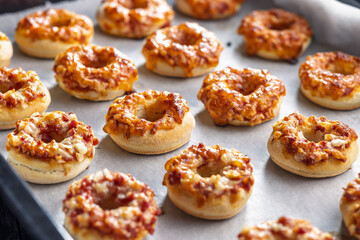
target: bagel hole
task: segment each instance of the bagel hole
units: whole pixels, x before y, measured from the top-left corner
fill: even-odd
[[[2,80],[0,86],[0,92],[2,93],[6,93],[7,91],[14,90],[16,91],[23,87],[24,83],[25,82],[13,82],[10,80]]]
[[[214,175],[222,175],[222,170],[224,169],[225,165],[223,162],[219,161],[212,161],[198,167],[197,170],[198,174],[202,177],[205,178],[210,177]]]
[[[115,201],[115,198],[110,195],[108,196],[104,198],[103,197],[99,203],[98,201],[98,205],[103,209],[106,210],[110,210],[118,208],[122,206],[123,205],[119,203]],[[126,204],[122,204],[124,205]]]
[[[96,53],[90,53],[92,54],[81,56],[80,60],[82,64],[86,67],[91,68],[101,68],[105,67],[114,61],[112,57],[104,56],[100,55],[100,57],[95,54]]]
[[[65,138],[65,134],[60,133],[60,132],[48,130],[42,131],[41,131],[39,135],[42,142],[49,143],[53,140],[58,143],[63,141]]]
[[[269,24],[268,28],[272,30],[278,31],[282,31],[288,29],[292,26],[293,22],[273,22]]]
[[[189,46],[194,45],[200,40],[201,40],[201,36],[197,34],[189,34],[185,32],[187,31],[181,30],[180,29],[179,33],[172,36],[171,35],[171,40],[172,38],[173,42],[183,45],[185,45]]]
[[[65,27],[69,26],[71,22],[71,19],[69,18],[60,18],[56,19],[52,21],[51,20],[50,27],[59,27],[57,28]]]
[[[330,64],[327,69],[329,71],[336,74],[348,75],[352,75],[354,72],[354,68],[353,64],[348,64],[350,63],[340,61],[336,61],[334,64]]]
[[[246,81],[241,84],[237,84],[233,90],[234,90],[242,94],[243,95],[249,95],[253,93],[255,91],[261,86],[258,82],[254,81]]]
[[[303,136],[309,141],[313,141],[311,142],[317,143],[324,140],[324,133],[320,131],[316,131],[315,133],[311,131],[303,131]]]
[[[130,9],[147,8],[148,6],[148,0],[137,0],[133,1],[125,1],[123,6],[126,8]]]
[[[162,118],[164,118],[163,117],[168,109],[167,108],[167,104],[166,104],[162,101],[154,101],[144,105],[143,105],[137,108],[136,112],[136,116],[139,118],[152,122],[154,122]]]

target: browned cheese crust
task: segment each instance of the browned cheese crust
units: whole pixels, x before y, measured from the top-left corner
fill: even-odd
[[[61,164],[68,171],[71,167],[71,163],[75,163],[83,161],[88,158],[92,159],[94,155],[94,147],[98,144],[99,140],[95,137],[91,126],[87,125],[82,122],[78,121],[76,116],[73,112],[69,114],[58,111],[40,114],[36,113],[30,117],[17,122],[15,130],[7,135],[6,151],[14,150],[28,157],[48,163],[50,165],[56,165]]]
[[[192,16],[198,19],[215,19],[227,17],[233,15],[238,11],[245,0],[177,0],[177,4],[179,9],[184,13]],[[190,13],[183,11],[179,4],[187,4],[188,8],[190,9]]]
[[[245,227],[238,236],[238,240],[300,240],[333,240],[334,238],[329,233],[325,233],[320,230],[312,225],[309,221],[305,220],[297,219],[286,217],[281,217],[276,221],[270,221],[262,223],[252,227]]]
[[[70,48],[56,57],[53,69],[55,73],[55,77],[58,82],[61,82],[61,86],[69,93],[82,98],[93,100],[108,100],[122,95],[126,92],[132,91],[133,83],[138,79],[138,73],[134,63],[129,58],[113,47],[102,47],[95,45],[82,45],[80,46],[75,46]],[[86,96],[81,96],[89,92],[96,92],[92,95]],[[118,91],[118,94],[111,94],[110,91]]]
[[[209,146],[209,147],[201,143],[198,145],[194,145],[183,151],[176,156],[167,161],[165,165],[166,173],[162,184],[168,187],[168,193],[173,203],[186,212],[197,217],[208,219],[221,219],[228,218],[235,215],[242,209],[251,193],[254,179],[252,174],[253,170],[249,157],[234,149],[227,149],[219,145]]]
[[[245,45],[247,53],[251,55],[256,55],[261,51],[274,53],[275,56],[280,59],[291,60],[297,59],[304,50],[304,45],[307,45],[311,41],[312,31],[310,25],[305,19],[295,14],[279,9],[272,9],[268,10],[261,10],[252,12],[243,19],[237,32],[245,37]]]
[[[195,23],[186,22],[176,26],[168,27],[158,31],[148,37],[142,50],[143,54],[147,60],[146,62],[146,66],[149,70],[153,70],[156,66],[157,61],[162,61],[173,67],[180,67],[185,73],[186,77],[190,77],[194,75],[194,69],[199,68],[212,68],[218,65],[220,54],[223,49],[223,47],[214,33],[210,32],[204,28]]]
[[[164,92],[150,90],[140,93],[134,93],[121,98],[116,99],[110,107],[105,117],[106,123],[103,130],[108,133],[118,145],[128,151],[145,154],[158,154],[170,151],[181,146],[187,142],[195,125],[195,120],[190,112],[186,100],[182,98],[180,94],[176,93]]]
[[[307,177],[324,177],[337,175],[347,170],[356,159],[358,154],[357,134],[354,130],[344,123],[337,121],[330,121],[323,117],[318,118],[314,116],[306,117],[299,113],[295,112],[277,122],[273,127],[273,131],[268,142],[268,147],[272,160],[281,167],[291,172]]]
[[[83,240],[88,239],[115,239],[130,240],[141,239],[148,233],[153,234],[156,221],[160,211],[157,207],[154,198],[154,193],[147,185],[137,180],[130,175],[117,172],[111,172],[106,169],[93,174],[86,176],[81,180],[73,182],[70,186],[63,201],[63,209],[66,219],[65,226],[74,238]]]
[[[97,12],[97,21],[104,32],[114,35],[132,38],[142,38],[149,35],[159,29],[170,25],[174,17],[174,12],[169,4],[164,0],[104,0]]]
[[[340,208],[343,218],[345,224],[350,234],[358,239],[360,239],[360,173],[359,176],[349,183],[345,189],[340,202]]]
[[[360,91],[360,58],[340,52],[325,52],[321,53],[316,53],[315,55],[309,56],[306,59],[300,66],[299,71],[299,77],[301,82],[301,86],[306,90],[310,91],[311,95],[319,97],[329,97],[334,100],[340,100],[342,97],[353,96]]]
[[[280,104],[280,100],[286,93],[284,84],[277,78],[268,73],[266,70],[246,69],[237,69],[229,67],[222,70],[214,72],[210,74],[205,78],[202,86],[198,94],[198,99],[203,102],[210,115],[218,125],[232,124],[233,121],[246,122],[252,126],[274,118],[277,113],[276,109]]]
[[[73,13],[73,12],[63,9],[49,9],[44,11],[37,11],[20,20],[16,29],[16,32],[23,36],[32,40],[32,41],[45,39],[53,41],[58,41],[66,43],[71,43],[75,42],[81,44],[87,44],[93,35],[94,31],[91,19],[86,16]]]
[[[50,103],[50,95],[46,87],[43,85],[38,76],[34,71],[25,72],[22,68],[12,69],[4,67],[0,69],[0,129],[13,128],[17,120],[28,117],[35,112],[44,112]]]

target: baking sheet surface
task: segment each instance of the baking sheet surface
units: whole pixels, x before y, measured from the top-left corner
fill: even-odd
[[[252,0],[245,3],[240,13],[228,19],[217,21],[198,21],[177,13],[173,24],[178,24],[184,21],[193,21],[216,33],[224,46],[219,65],[216,70],[229,66],[240,68],[248,67],[268,70],[284,82],[287,93],[279,114],[275,119],[254,127],[217,127],[196,96],[201,86],[204,77],[182,79],[163,77],[148,71],[144,66],[145,60],[141,53],[144,40],[133,40],[117,38],[105,34],[96,26],[93,44],[114,46],[126,54],[135,62],[139,72],[139,78],[133,87],[138,93],[148,89],[178,92],[188,101],[190,109],[196,120],[196,127],[189,142],[181,148],[166,154],[151,156],[132,154],[121,149],[101,130],[105,122],[104,117],[112,101],[102,102],[94,102],[76,99],[65,92],[57,85],[52,72],[54,61],[31,58],[22,54],[14,45],[14,55],[10,67],[36,71],[51,93],[52,102],[47,111],[59,110],[76,113],[79,119],[92,126],[100,142],[96,150],[95,158],[88,169],[74,179],[80,179],[84,176],[106,168],[112,171],[119,171],[130,174],[149,185],[155,192],[157,203],[164,213],[158,218],[155,234],[145,239],[235,239],[242,227],[278,218],[283,215],[307,219],[324,231],[348,233],[343,229],[341,214],[339,210],[339,201],[345,187],[360,170],[360,161],[355,162],[350,170],[337,177],[322,179],[308,179],[289,173],[275,165],[270,159],[266,147],[266,142],[272,130],[272,125],[279,119],[297,110],[306,116],[314,115],[319,116],[324,115],[330,120],[341,120],[360,133],[359,109],[351,111],[336,111],[322,108],[310,102],[299,91],[298,70],[300,63],[304,61],[306,56],[321,51],[331,51],[338,50],[322,46],[314,41],[297,64],[264,60],[256,57],[248,57],[245,53],[242,37],[237,34],[237,29],[242,18],[251,11],[257,9],[266,9],[274,7],[269,0]],[[186,214],[173,205],[167,196],[166,187],[162,186],[164,171],[164,163],[180,151],[200,142],[210,145],[219,144],[229,148],[234,148],[250,156],[254,167],[255,184],[252,195],[243,210],[233,218],[221,221],[211,221],[199,219]],[[64,183],[49,185],[29,184],[32,190],[56,221],[63,224],[62,200],[69,185],[73,180]],[[77,2],[70,2],[57,5],[89,16],[95,22],[95,12],[101,1],[82,0]],[[13,40],[14,30],[19,20],[34,9],[18,13],[0,16],[0,30],[4,32]],[[5,149],[6,135],[11,131],[0,131],[1,153],[7,156]]]

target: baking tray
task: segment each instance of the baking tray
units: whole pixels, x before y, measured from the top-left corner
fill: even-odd
[[[80,179],[84,176],[106,168],[112,171],[119,171],[130,174],[149,185],[155,192],[157,203],[163,213],[158,219],[154,235],[145,237],[148,239],[235,239],[242,227],[277,218],[283,215],[306,219],[322,230],[342,235],[348,240],[348,234],[343,227],[339,204],[343,189],[355,176],[360,170],[360,161],[355,162],[350,170],[336,177],[321,179],[310,179],[301,177],[282,170],[270,160],[266,147],[266,142],[272,130],[272,125],[281,118],[295,111],[299,111],[306,116],[325,116],[329,119],[343,121],[360,133],[359,110],[347,111],[336,111],[322,108],[310,102],[299,91],[298,70],[300,63],[304,61],[306,56],[321,51],[331,51],[338,50],[318,44],[315,40],[296,65],[277,61],[270,61],[246,55],[242,38],[237,33],[237,28],[245,15],[256,9],[267,9],[275,6],[269,0],[254,0],[245,2],[241,11],[236,15],[228,19],[216,21],[199,21],[176,13],[174,24],[186,21],[193,21],[216,33],[224,47],[217,70],[230,66],[241,68],[247,67],[265,69],[283,81],[286,87],[287,93],[279,114],[274,120],[252,127],[216,126],[196,96],[203,82],[203,77],[179,79],[160,76],[148,71],[144,66],[145,60],[141,53],[144,40],[121,39],[104,34],[96,26],[93,44],[114,46],[129,56],[135,63],[139,72],[139,79],[134,85],[134,89],[139,92],[149,89],[179,92],[188,102],[196,121],[196,125],[189,143],[172,152],[160,155],[146,156],[129,153],[118,147],[102,129],[105,122],[104,117],[112,101],[102,102],[94,102],[76,99],[59,88],[53,76],[52,68],[55,61],[31,58],[22,54],[14,45],[14,55],[10,67],[20,67],[36,71],[51,93],[52,101],[47,111],[59,110],[76,113],[79,119],[93,127],[95,134],[100,140],[94,159],[89,168],[74,179],[64,183],[48,185],[27,184],[35,198],[49,214],[60,229],[64,219],[62,211],[62,200],[71,181]],[[231,219],[219,221],[202,220],[186,214],[173,205],[167,196],[166,187],[162,186],[162,180],[165,172],[164,165],[166,161],[191,145],[201,142],[209,145],[220,144],[228,148],[234,148],[250,156],[254,167],[255,182],[252,195],[243,210]],[[95,22],[95,12],[101,1],[82,0],[58,4],[52,6],[65,8],[90,16]],[[17,22],[27,14],[36,10],[32,9],[17,13],[0,16],[0,30],[4,32],[12,39]],[[5,146],[6,136],[10,131],[0,131],[1,153],[6,156]],[[24,199],[19,198],[18,203],[24,203]],[[50,6],[36,8],[43,9]],[[29,214],[25,210],[24,215]]]

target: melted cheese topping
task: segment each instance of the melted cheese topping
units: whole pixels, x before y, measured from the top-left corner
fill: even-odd
[[[251,55],[256,55],[260,50],[264,50],[268,52],[273,52],[280,58],[289,60],[296,59],[302,52],[304,43],[308,42],[312,35],[312,31],[308,22],[303,18],[295,14],[279,9],[273,9],[267,10],[254,11],[248,15],[243,19],[237,32],[245,37],[245,45],[247,53]]]
[[[125,91],[131,91],[133,83],[137,80],[138,76],[137,70],[133,62],[118,50],[112,47],[102,47],[94,45],[73,46],[57,56],[55,60],[55,64],[53,69],[57,77],[57,81],[61,80],[68,88],[80,91],[87,91],[92,90],[105,95],[108,89],[122,89]]]
[[[254,182],[254,179],[252,173],[253,169],[249,157],[244,155],[240,152],[233,149],[227,149],[217,145],[208,147],[200,143],[198,146],[194,145],[187,149],[182,151],[179,155],[172,158],[164,165],[167,172],[164,177],[163,185],[174,185],[184,190],[197,197],[199,208],[208,198],[218,198],[224,195],[235,195],[242,189],[249,192]],[[202,176],[198,173],[202,167],[205,167],[213,170],[219,166],[221,167],[208,176]]]
[[[8,135],[7,138],[6,149],[14,148],[19,152],[38,159],[46,161],[52,161],[63,164],[73,161],[80,162],[87,158],[92,158],[94,155],[94,146],[98,144],[98,140],[95,136],[90,126],[78,121],[76,116],[73,112],[69,114],[59,111],[47,113],[40,114],[36,113],[30,117],[17,122],[15,130]]]
[[[239,240],[296,240],[333,240],[334,238],[328,233],[324,233],[316,227],[312,226],[310,222],[303,220],[295,219],[286,217],[282,217],[275,221],[270,221],[259,224],[253,227],[244,228],[238,236]]]
[[[91,19],[86,16],[73,13],[73,12],[63,9],[50,9],[43,11],[37,11],[31,14],[20,20],[16,29],[17,33],[19,33],[33,40],[49,39],[53,41],[59,41],[69,43],[78,42],[82,44],[87,44],[90,40],[93,35],[94,31],[93,25]]]
[[[212,19],[217,16],[220,15],[231,15],[235,14],[239,7],[245,0],[186,0],[187,4],[190,6],[192,14],[197,18],[200,19]]]
[[[0,68],[0,104],[1,108],[12,108],[22,106],[20,107],[24,108],[33,101],[46,97],[47,92],[45,87],[40,80],[38,76],[35,72],[31,71],[25,72],[22,68],[13,69],[9,69],[5,67]]]
[[[154,226],[160,211],[157,207],[154,198],[154,193],[148,186],[129,175],[117,172],[113,173],[106,169],[91,175],[85,176],[82,180],[76,181],[71,184],[67,192],[66,197],[63,202],[63,210],[70,219],[71,223],[78,229],[89,229],[97,231],[102,236],[108,235],[117,239],[135,239],[145,231],[152,234],[154,231]],[[106,201],[114,204],[110,208],[102,207]]]
[[[340,52],[326,52],[322,53],[316,53],[315,55],[309,56],[306,59],[300,66],[299,71],[299,77],[303,88],[310,91],[312,96],[325,97],[329,97],[335,100],[339,99],[341,97],[352,96],[360,91],[360,58]]]
[[[318,118],[314,116],[308,117],[308,118],[297,112],[292,114],[277,122],[273,127],[273,136],[275,140],[280,140],[283,144],[288,154],[292,154],[297,161],[301,161],[307,165],[313,165],[319,162],[333,159],[345,162],[346,160],[346,156],[345,151],[358,137],[355,131],[347,125],[338,121],[329,121],[324,117]]]
[[[353,207],[352,210],[352,214],[348,229],[351,235],[356,236],[358,239],[360,236],[360,185],[360,173],[357,178],[354,179],[354,181],[350,182],[344,190],[344,192],[342,196],[342,200],[343,204],[350,204],[355,203],[354,209]]]
[[[192,76],[193,69],[197,67],[203,67],[205,68],[217,66],[223,47],[215,34],[209,31],[195,23],[186,22],[176,26],[168,27],[157,31],[146,39],[146,41],[142,51],[147,61],[147,68],[151,70],[155,68],[155,63],[154,59],[159,59],[174,67],[178,66],[182,68],[187,76]]]
[[[155,134],[158,130],[163,129],[167,130],[175,128],[177,124],[181,124],[186,113],[189,112],[189,107],[185,99],[183,99],[181,95],[177,93],[161,92],[159,91],[150,90],[140,93],[134,93],[121,98],[116,99],[110,106],[108,112],[105,117],[106,123],[103,129],[108,133],[115,133],[122,132],[128,138],[132,135],[141,136],[148,132]],[[138,109],[146,109],[156,104],[157,104],[156,110],[161,117],[155,121],[147,120],[141,117],[138,117],[140,110]]]
[[[98,21],[102,28],[107,32],[115,33],[129,37],[141,38],[150,34],[159,28],[169,26],[174,17],[174,12],[169,4],[164,0],[104,0],[99,10],[97,16]],[[103,17],[107,18],[104,21]]]
[[[275,117],[274,110],[279,102],[279,98],[286,95],[285,87],[281,81],[275,77],[269,74],[266,70],[244,69],[240,70],[228,67],[223,70],[211,73],[205,78],[202,86],[198,94],[198,99],[203,102],[210,115],[218,125],[225,125],[234,120],[243,121],[249,121],[250,125],[256,125]]]

